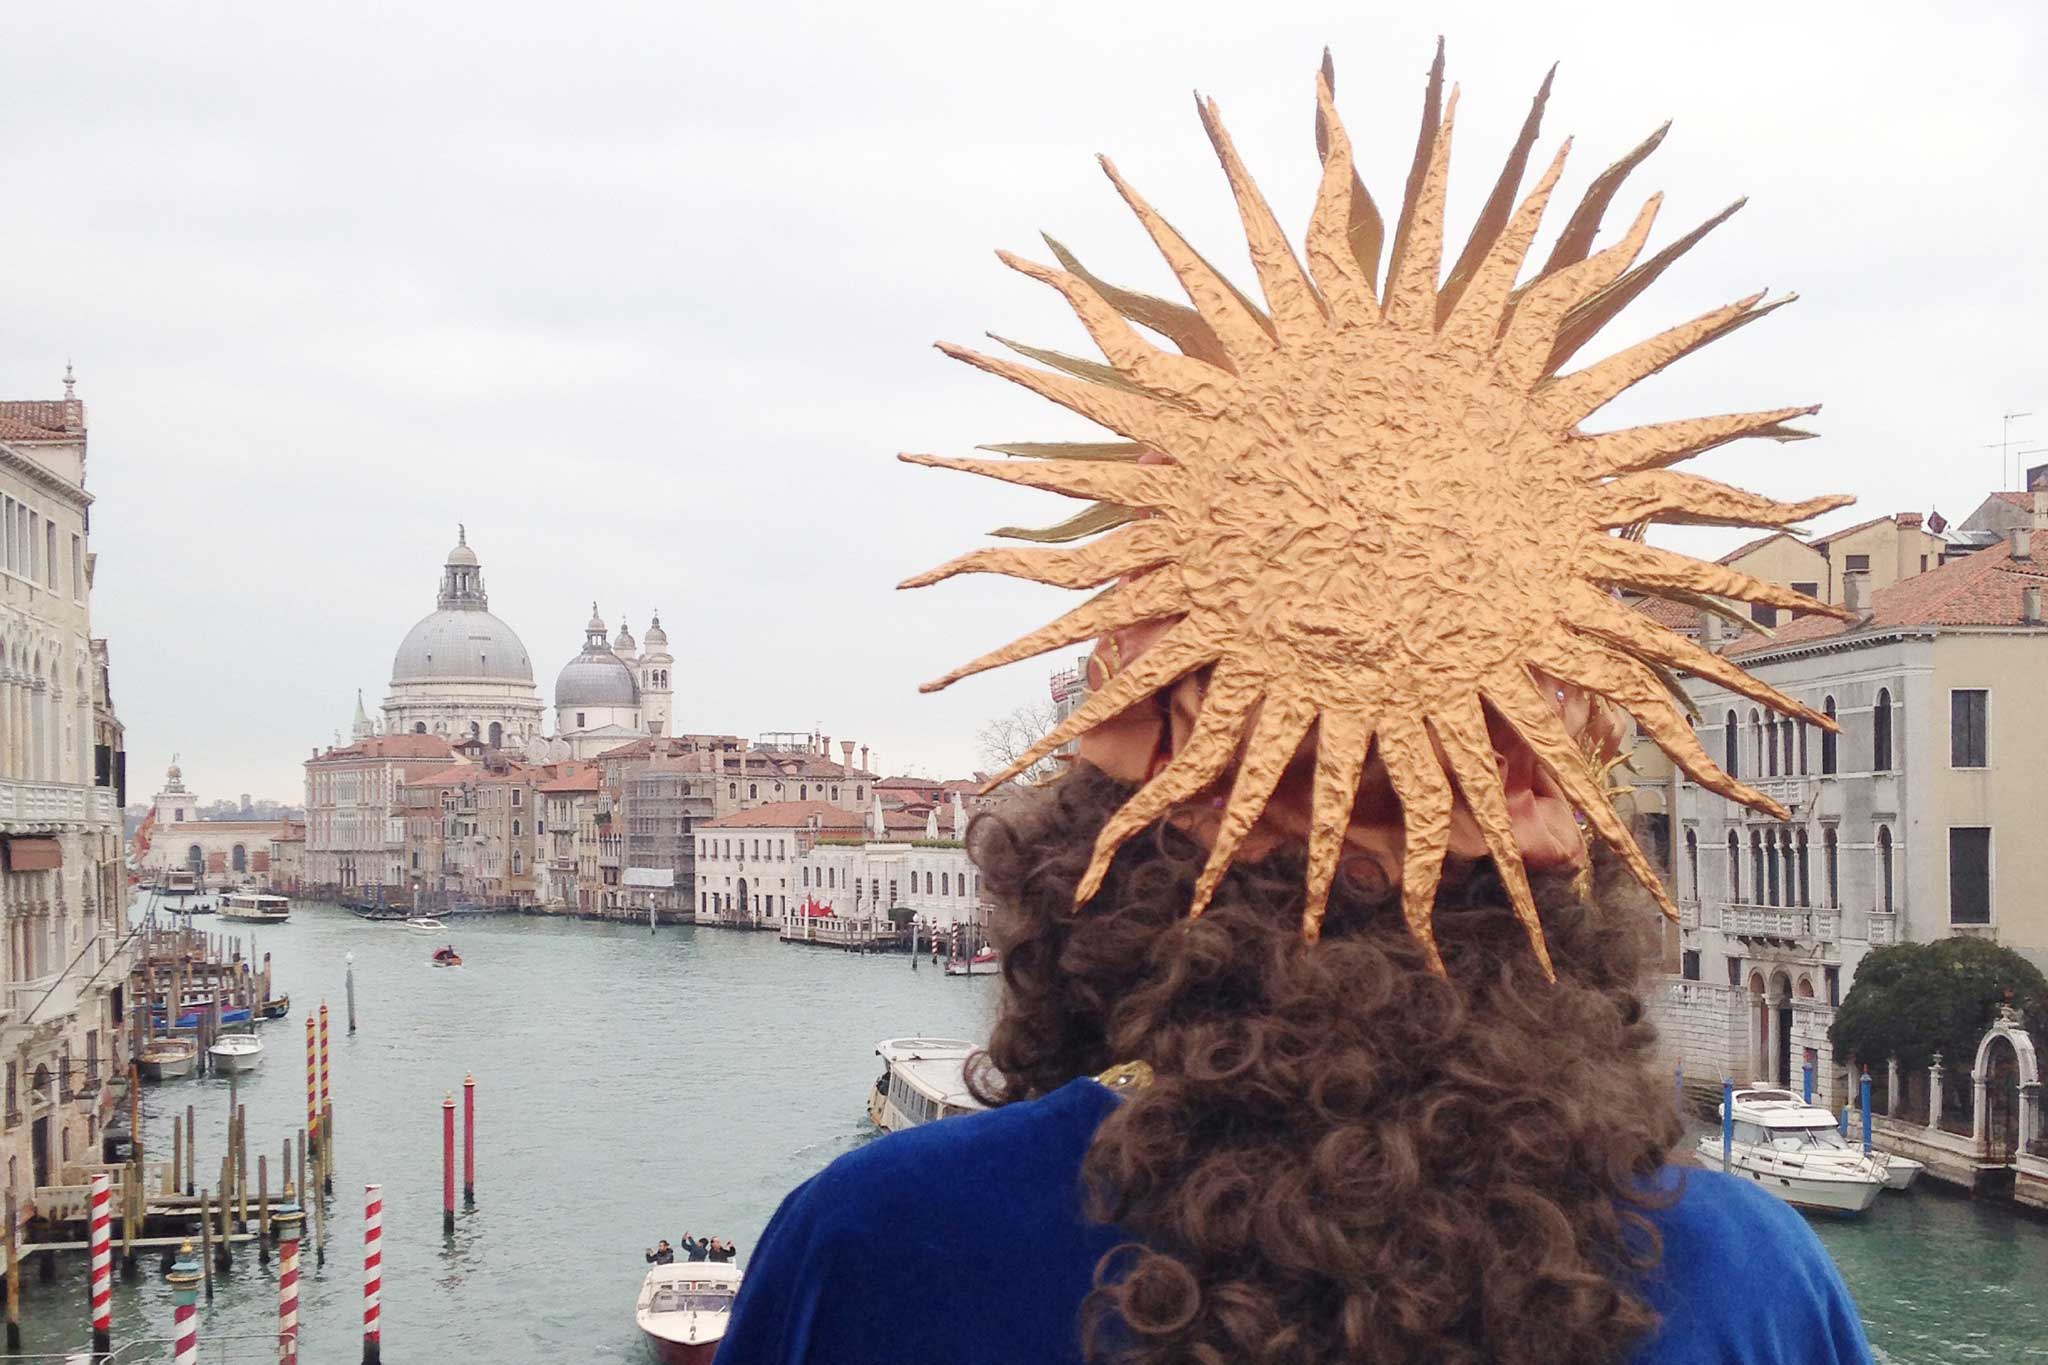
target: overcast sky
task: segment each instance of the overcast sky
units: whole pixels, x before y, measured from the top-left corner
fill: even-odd
[[[272,6],[20,6],[10,12],[0,176],[8,313],[0,334],[0,396],[54,398],[68,356],[90,409],[97,633],[109,637],[134,791],[147,797],[175,749],[200,795],[301,796],[301,760],[348,723],[358,687],[375,710],[399,639],[427,611],[458,520],[483,560],[493,608],[522,635],[544,694],[577,648],[591,599],[641,633],[657,607],[673,641],[677,728],[748,734],[815,727],[871,745],[885,771],[969,769],[981,720],[1043,694],[1050,658],[919,698],[914,685],[1046,618],[1060,593],[981,579],[897,595],[898,578],[970,547],[990,525],[1058,520],[1061,499],[894,463],[893,453],[1084,434],[1076,419],[928,348],[992,331],[1075,350],[1087,343],[1053,294],[996,264],[996,246],[1038,255],[1047,229],[1112,278],[1170,293],[1170,278],[1091,160],[1102,150],[1209,255],[1250,282],[1231,205],[1188,94],[1212,94],[1279,214],[1298,238],[1314,189],[1313,70],[1327,42],[1362,169],[1382,202],[1397,201],[1435,34],[1463,91],[1452,174],[1452,233],[1460,240],[1548,64],[1562,61],[1537,161],[1577,137],[1559,204],[1666,117],[1676,126],[1609,217],[1616,231],[1649,190],[1668,191],[1658,242],[1746,193],[1751,203],[1619,320],[1586,358],[1758,288],[1797,289],[1803,301],[1655,379],[1602,415],[1615,423],[1821,400],[1820,442],[1716,451],[1696,468],[1781,495],[1848,490],[1862,501],[1830,522],[1932,506],[1959,520],[1997,479],[2001,413],[2038,408],[2015,433],[2048,447],[2044,16],[2039,5],[1413,4],[1397,19],[1360,4],[610,5]]]

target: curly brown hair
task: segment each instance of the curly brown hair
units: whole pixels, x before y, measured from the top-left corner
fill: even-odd
[[[1002,1014],[972,1081],[987,1104],[1018,1103],[1125,1060],[1149,1062],[1155,1077],[1101,1124],[1084,1165],[1093,1214],[1138,1239],[1104,1258],[1084,1314],[1089,1358],[1122,1362],[1589,1362],[1622,1359],[1658,1322],[1635,1285],[1660,1254],[1648,1190],[1682,1128],[1651,1059],[1656,1036],[1637,994],[1651,923],[1626,872],[1597,864],[1589,898],[1559,879],[1537,887],[1558,981],[1544,979],[1489,867],[1441,895],[1435,922],[1448,979],[1431,974],[1378,870],[1365,863],[1340,872],[1320,944],[1300,935],[1304,859],[1297,850],[1232,869],[1203,918],[1184,917],[1206,850],[1166,820],[1124,847],[1093,907],[1076,916],[1073,895],[1100,826],[1131,790],[1087,765],[978,818],[968,839],[998,913],[1006,991]]]

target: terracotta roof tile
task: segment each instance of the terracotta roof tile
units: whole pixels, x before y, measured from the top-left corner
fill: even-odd
[[[594,793],[600,790],[601,774],[595,766],[576,768],[545,783],[538,788],[541,792],[551,794]]]
[[[479,771],[476,764],[459,763],[407,779],[404,786],[429,787],[451,785],[469,780]]]
[[[1744,543],[1720,557],[1716,562],[1723,565],[1730,564],[1781,537],[1798,540],[1785,531],[1774,531],[1768,534]]]
[[[799,829],[809,827],[814,815],[822,829],[857,830],[865,824],[862,813],[845,810],[819,801],[786,801],[769,803],[704,822],[698,827],[722,829],[757,828]]]
[[[331,749],[320,754],[318,760],[366,758],[448,758],[453,752],[446,739],[432,735],[401,734],[371,737],[341,748]]]

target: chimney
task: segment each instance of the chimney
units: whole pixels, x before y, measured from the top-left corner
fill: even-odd
[[[2032,533],[2029,527],[2013,527],[2008,532],[2009,555],[2012,560],[2022,561],[2031,560],[2031,545]]]
[[[1860,570],[1843,573],[1843,607],[1850,611],[1860,613],[1868,610],[1868,572]]]
[[[1702,610],[1700,614],[1701,639],[1703,644],[1710,648],[1718,644],[1722,638],[1723,624],[1721,617],[1714,612]]]
[[[860,748],[861,768],[865,771],[872,771],[869,767],[869,747],[863,744]]]
[[[854,741],[841,741],[841,747],[843,758],[843,766],[849,776],[854,769],[853,759],[856,746]]]
[[[831,743],[829,735],[821,735],[820,756],[829,761],[831,754]]]
[[[2029,625],[2043,625],[2042,608],[2042,590],[2040,586],[2028,586],[2023,589],[2022,602],[2022,623]]]

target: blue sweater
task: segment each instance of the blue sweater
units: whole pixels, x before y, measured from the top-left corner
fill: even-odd
[[[1095,1082],[1082,1079],[1036,1101],[920,1127],[879,1140],[841,1158],[787,1196],[751,1258],[718,1365],[967,1365],[984,1362],[1080,1365],[1079,1314],[1099,1259],[1124,1237],[1083,1217],[1079,1195],[1081,1164],[1098,1125],[1119,1100]],[[1663,1235],[1664,1258],[1643,1291],[1663,1318],[1661,1329],[1635,1356],[1636,1365],[1850,1365],[1871,1360],[1856,1308],[1830,1259],[1799,1215],[1767,1193],[1717,1173],[1688,1171],[1679,1201],[1650,1215]]]

